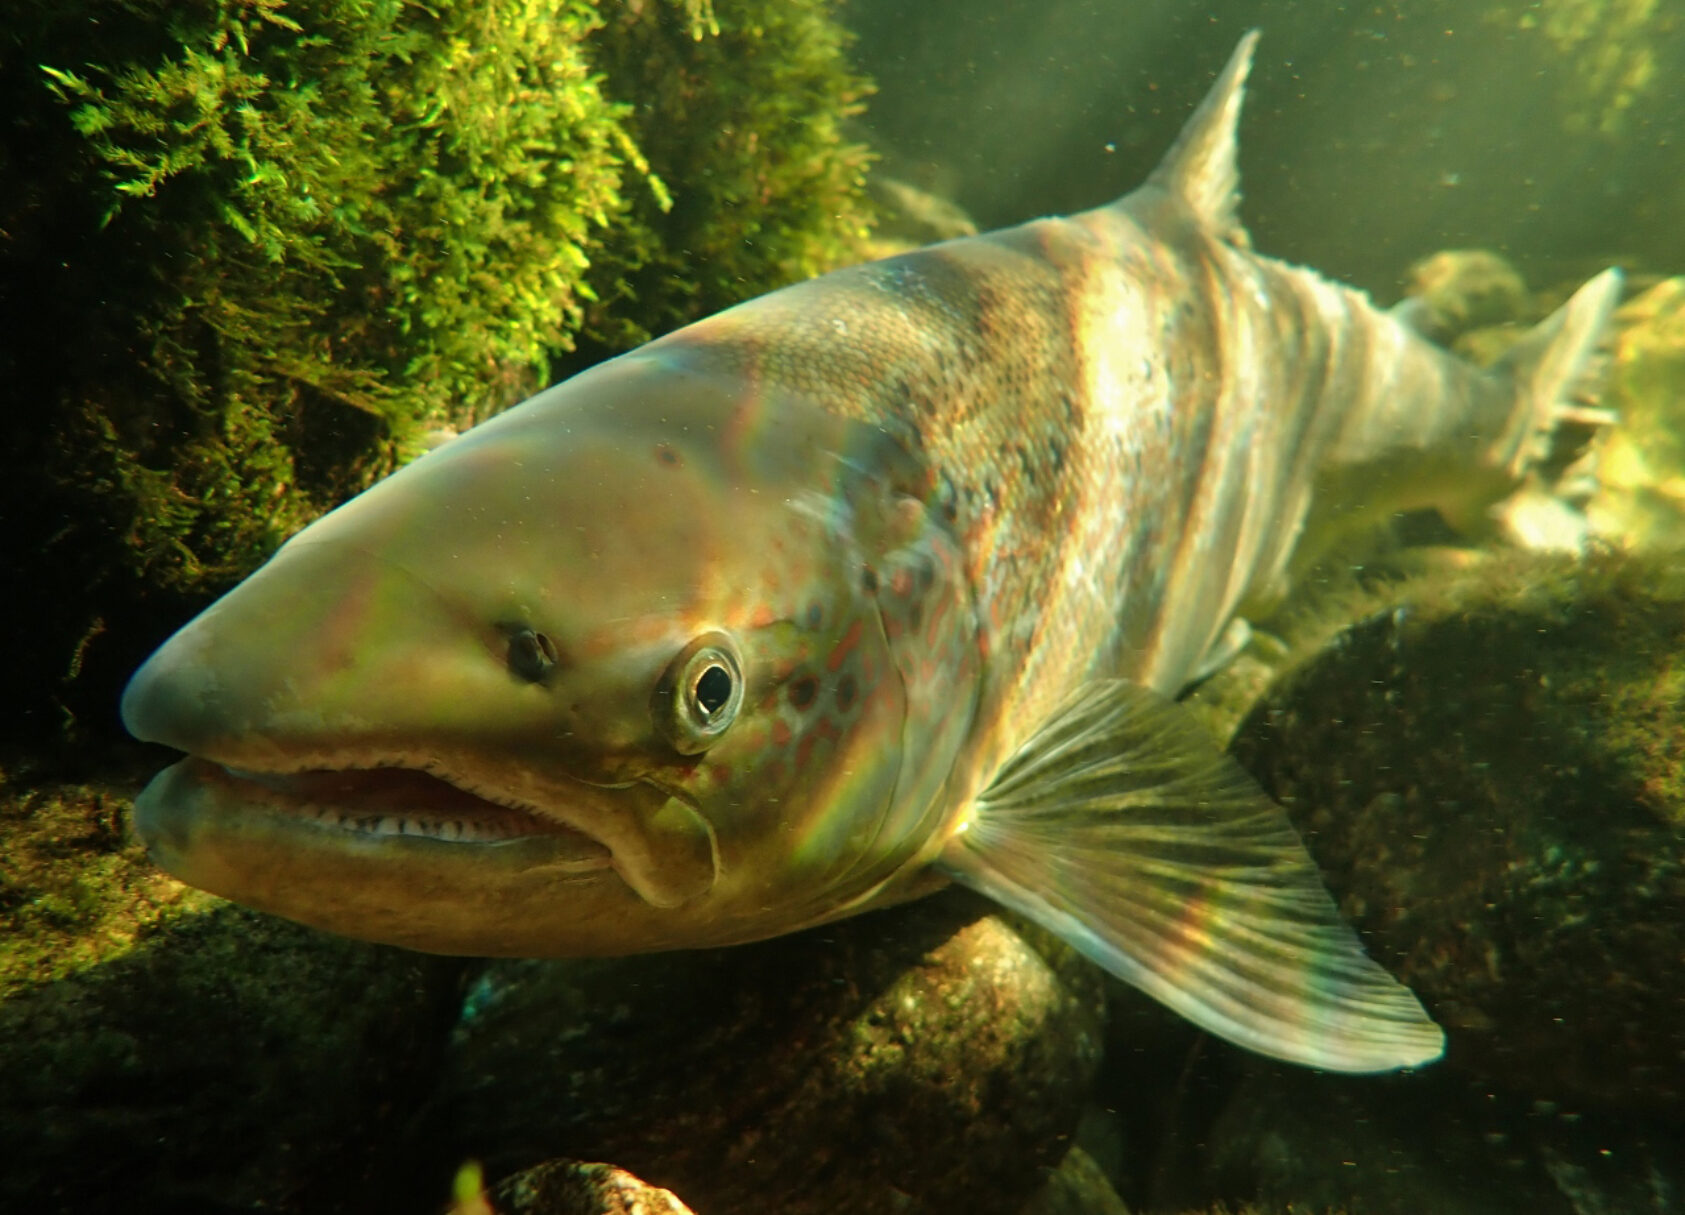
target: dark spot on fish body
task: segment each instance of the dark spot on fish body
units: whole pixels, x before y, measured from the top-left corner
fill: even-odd
[[[655,448],[656,459],[661,465],[671,468],[679,468],[683,466],[683,459],[679,452],[668,443],[658,443]]]
[[[806,674],[790,682],[787,695],[790,705],[798,711],[804,712],[812,706],[817,698],[819,687],[819,680],[813,674]]]
[[[835,702],[839,711],[844,714],[848,714],[852,710],[858,695],[858,684],[852,673],[844,673],[838,680],[835,692]]]
[[[879,581],[877,571],[869,565],[862,566],[861,577],[861,588],[867,595],[875,595],[879,587]]]
[[[936,578],[936,565],[934,559],[928,554],[920,553],[914,562],[915,578],[915,585],[918,593],[921,597],[927,595],[934,586]]]

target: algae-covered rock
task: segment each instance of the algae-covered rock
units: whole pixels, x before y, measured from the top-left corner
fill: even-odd
[[[1586,508],[1593,529],[1602,539],[1622,547],[1676,552],[1685,547],[1685,278],[1668,278],[1624,305],[1616,317],[1617,328],[1608,380],[1607,404],[1616,412],[1617,420],[1599,440],[1595,467],[1598,489]]]
[[[649,192],[631,192],[626,212],[599,243],[586,276],[596,301],[586,309],[584,335],[596,350],[616,352],[745,299],[864,258],[874,209],[866,199],[867,148],[845,134],[845,122],[860,111],[871,86],[847,62],[851,36],[836,18],[837,0],[621,0],[600,0],[605,26],[591,37],[587,50],[608,95],[627,105],[624,122],[642,155],[671,193],[670,206]]]
[[[481,1158],[494,1178],[554,1157],[606,1160],[674,1193],[699,1210],[739,1213],[1016,1211],[1069,1146],[1100,1051],[1099,976],[1085,963],[1050,945],[1052,963],[978,900],[957,893],[754,946],[602,962],[492,963],[472,992],[447,1065],[450,1120],[437,1155]]]
[[[387,1162],[381,1158],[430,1084],[456,1007],[460,964],[334,938],[192,893],[150,870],[116,825],[128,804],[119,789],[95,786],[10,794],[0,806],[0,846],[7,861],[0,892],[0,1160],[0,1209],[24,1211],[371,1210],[370,1187]],[[378,1191],[400,1193],[413,1168],[380,1176]]]
[[[1377,956],[1413,987],[1449,1032],[1449,1062],[1538,1099],[1677,1109],[1685,1092],[1685,857],[1685,580],[1672,566],[1607,559],[1585,563],[1518,555],[1479,564],[1466,579],[1418,585],[1403,605],[1358,623],[1271,692],[1236,735],[1234,753],[1290,811],[1346,912],[1366,935]]]
[[[1414,263],[1405,274],[1405,293],[1410,302],[1401,311],[1421,332],[1444,343],[1470,330],[1510,322],[1525,312],[1529,303],[1526,285],[1518,271],[1504,258],[1488,250],[1444,250]]]
[[[533,1167],[503,1181],[492,1196],[495,1206],[487,1206],[485,1215],[498,1211],[502,1215],[693,1215],[690,1209],[668,1190],[649,1185],[627,1172],[607,1164],[555,1161]]]

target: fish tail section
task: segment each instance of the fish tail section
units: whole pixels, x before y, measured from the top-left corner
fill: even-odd
[[[1343,922],[1312,861],[1286,818],[1183,709],[1151,692],[1119,679],[1086,684],[1007,762],[977,804],[974,817],[948,844],[939,863],[949,875],[1047,927],[1094,961],[1212,1033],[1264,1055],[1335,1071],[1365,1074],[1424,1064],[1442,1054],[1443,1036],[1412,993],[1366,955],[1353,930]]]
[[[1611,267],[1584,284],[1566,303],[1532,330],[1501,359],[1493,370],[1514,382],[1517,405],[1508,428],[1490,455],[1515,478],[1549,454],[1556,427],[1565,421],[1599,424],[1612,420],[1606,411],[1589,406],[1602,374],[1601,347],[1623,283],[1620,269]]]

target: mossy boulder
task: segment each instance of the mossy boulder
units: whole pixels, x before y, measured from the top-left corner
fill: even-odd
[[[1602,1212],[1674,1212],[1685,1172],[1677,1147],[1677,1127],[1669,1121],[1627,1118],[1565,1104],[1504,1094],[1444,1067],[1400,1076],[1357,1078],[1328,1076],[1257,1061],[1201,1137],[1200,1167],[1185,1182],[1201,1192],[1248,1197],[1247,1211],[1284,1215],[1300,1212],[1348,1212],[1374,1215],[1590,1215]]]
[[[1479,563],[1469,577],[1416,584],[1399,606],[1363,619],[1272,690],[1235,735],[1234,753],[1291,813],[1347,914],[1364,931],[1374,953],[1418,993],[1449,1032],[1449,1063],[1534,1097],[1675,1110],[1685,1098],[1685,970],[1685,675],[1685,580],[1672,565],[1610,559],[1586,562],[1516,555]]]
[[[8,860],[0,907],[0,1188],[0,1209],[21,1211],[144,1212],[256,1209],[321,1212],[420,1209],[442,1196],[445,1181],[389,1156],[432,1083],[459,1003],[461,963],[335,938],[198,894],[154,873],[117,826],[129,801],[120,786],[63,787],[20,794],[11,789],[0,802],[0,846]]]

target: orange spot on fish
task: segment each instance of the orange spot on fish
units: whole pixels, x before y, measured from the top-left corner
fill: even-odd
[[[826,664],[828,670],[835,672],[841,668],[860,641],[862,630],[862,623],[857,619],[827,657]]]

